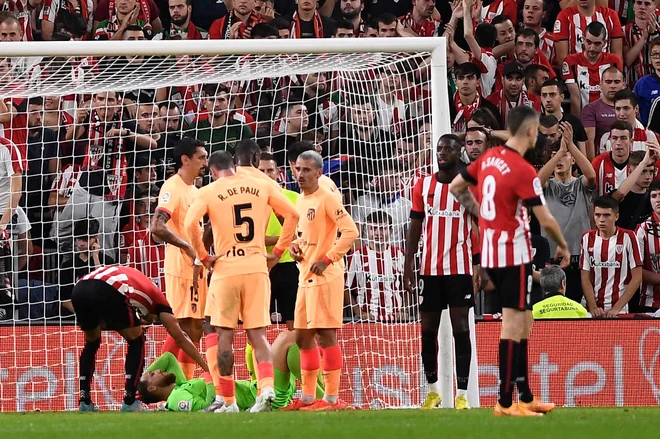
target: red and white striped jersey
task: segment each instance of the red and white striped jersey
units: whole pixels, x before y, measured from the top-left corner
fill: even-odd
[[[627,162],[623,165],[617,165],[613,160],[610,152],[608,151],[596,156],[592,162],[593,167],[596,173],[598,195],[601,196],[609,194],[619,187],[627,177],[630,171]]]
[[[69,164],[68,164],[59,172],[55,180],[53,181],[52,190],[57,190],[58,194],[64,197],[70,197],[75,186],[78,180],[79,174],[80,172],[79,167]]]
[[[473,63],[478,66],[481,72],[480,81],[481,95],[485,98],[491,93],[496,83],[496,74],[498,67],[497,59],[493,56],[492,52],[483,49],[480,58],[476,58],[472,53],[469,53],[469,62]]]
[[[377,321],[391,321],[395,319],[395,312],[403,309],[403,284],[402,280],[404,264],[404,253],[402,249],[392,245],[384,252],[378,252],[365,245],[353,252],[350,258],[346,279],[346,286],[356,299],[360,308],[369,313],[370,318]]]
[[[490,5],[482,7],[481,14],[481,20],[490,23],[496,16],[504,14],[511,20],[513,25],[515,26],[517,22],[517,5],[515,0],[494,0]]]
[[[593,21],[597,21],[603,24],[607,30],[608,42],[603,49],[604,52],[608,51],[609,43],[612,39],[622,38],[623,30],[618,15],[611,9],[596,5],[594,13],[591,17],[586,17],[581,14],[577,6],[568,7],[564,9],[559,13],[555,22],[553,35],[555,42],[562,41],[568,41],[568,54],[583,53],[583,38],[587,25]]]
[[[645,150],[647,149],[646,142],[649,140],[653,140],[658,141],[659,139],[657,134],[651,130],[646,129],[642,123],[637,119],[633,131],[633,137],[631,147],[631,151]],[[611,140],[608,138],[604,145],[605,151],[611,151],[612,147]]]
[[[420,37],[433,37],[440,36],[440,31],[442,27],[442,22],[431,17],[430,17],[419,22],[415,22],[412,11],[405,15],[406,16],[399,17],[399,21],[406,27],[410,28],[412,30]]]
[[[0,6],[0,12],[8,11],[13,13],[19,21],[22,31],[22,41],[34,41],[32,30],[31,15],[21,0],[5,0],[4,4]]]
[[[127,304],[134,308],[141,316],[153,315],[157,315],[162,312],[172,313],[172,310],[165,296],[161,290],[142,273],[135,268],[123,266],[102,266],[81,278],[79,282],[92,279],[102,281],[113,287],[120,294],[126,297]]]
[[[637,226],[636,235],[640,249],[640,253],[643,261],[643,268],[654,273],[660,273],[660,217],[654,212],[651,217]],[[660,309],[660,285],[654,285],[642,281],[640,292],[640,305],[646,307]]]
[[[545,28],[542,28],[541,32],[539,35],[540,40],[539,49],[540,51],[544,52],[548,60],[553,63],[556,56],[554,46],[554,38],[552,33],[547,31]]]
[[[613,307],[624,293],[632,275],[632,269],[642,265],[639,246],[634,231],[617,228],[615,234],[607,239],[600,237],[598,230],[592,230],[584,233],[582,240],[581,261],[581,270],[589,272],[592,285],[594,289],[597,306],[607,311]],[[622,308],[621,313],[627,313],[628,308],[627,304]]]
[[[467,182],[478,186],[477,192],[480,205],[479,227],[482,241],[481,265],[486,268],[497,268],[518,266],[532,261],[531,239],[527,206],[545,205],[542,185],[533,166],[526,161],[518,152],[506,146],[502,146],[488,149],[475,161],[460,171]]]
[[[413,190],[418,181],[423,178],[430,174],[419,168],[417,168],[411,173],[410,171],[402,173],[400,178],[401,184],[401,194],[407,199],[412,201],[413,194]]]
[[[45,20],[56,24],[59,12],[63,8],[71,13],[77,13],[81,15],[86,24],[87,32],[91,33],[93,26],[93,15],[95,4],[92,0],[81,0],[75,4],[73,2],[65,0],[44,0],[42,9],[39,18],[41,20]]]
[[[7,206],[11,195],[11,181],[13,176],[18,173],[22,173],[24,169],[23,165],[24,161],[22,158],[19,150],[13,142],[6,138],[0,136],[0,211],[4,212],[4,210]]]
[[[616,67],[623,72],[623,64],[619,56],[611,53],[601,53],[599,59],[595,64],[591,64],[586,58],[584,52],[568,55],[565,59],[562,66],[562,74],[566,84],[577,84],[581,95],[582,108],[588,104],[597,100],[601,97],[601,91],[600,82],[603,71],[612,66]]]
[[[156,244],[151,238],[149,233],[147,236],[136,240],[129,246],[125,249],[127,257],[126,263],[128,266],[136,269],[147,276],[161,291],[166,291],[165,282],[164,264],[165,248],[165,244]]]
[[[629,0],[608,0],[608,7],[611,9],[621,18],[627,19],[629,4]]]
[[[527,106],[533,108],[538,112],[541,113],[541,102],[539,97],[529,93],[525,90],[522,90],[516,102],[512,103],[507,98],[503,89],[493,93],[487,97],[487,100],[497,106],[500,112],[502,119],[503,125],[506,126],[508,113],[511,109],[517,106]]]
[[[471,241],[472,217],[469,213],[454,197],[449,190],[449,183],[438,182],[437,176],[433,174],[425,177],[418,181],[413,190],[412,206],[410,215],[411,219],[423,220],[422,229],[422,236],[423,242],[421,260],[420,275],[436,276],[472,274],[472,245]]]

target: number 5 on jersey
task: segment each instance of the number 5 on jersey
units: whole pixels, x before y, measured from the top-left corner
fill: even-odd
[[[245,211],[248,211],[252,209],[252,203],[246,203],[244,204],[240,204],[234,205],[234,224],[236,228],[242,228],[247,223],[247,229],[235,234],[235,238],[237,242],[250,242],[254,239],[255,233],[255,227],[253,218],[245,214]]]

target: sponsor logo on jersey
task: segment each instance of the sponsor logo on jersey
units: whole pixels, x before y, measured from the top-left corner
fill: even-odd
[[[310,221],[314,219],[315,217],[315,209],[311,208],[307,210],[307,219]]]
[[[170,192],[166,192],[162,194],[161,198],[161,202],[162,204],[166,204],[168,203],[171,196]]]
[[[191,409],[191,402],[189,401],[179,401],[178,406],[179,410],[182,411],[190,411]]]

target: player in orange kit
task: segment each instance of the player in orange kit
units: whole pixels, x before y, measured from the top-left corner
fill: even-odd
[[[213,270],[206,310],[218,337],[218,352],[217,365],[220,375],[219,391],[225,404],[215,412],[237,412],[233,374],[233,330],[237,326],[240,314],[250,342],[256,354],[258,374],[258,388],[261,393],[251,411],[266,411],[271,409],[275,394],[273,387],[274,373],[270,348],[266,336],[265,328],[270,324],[270,283],[267,270],[276,264],[284,250],[292,241],[298,217],[295,208],[281,192],[268,181],[246,175],[236,175],[232,156],[225,151],[214,153],[211,159],[215,181],[199,191],[186,216],[185,228],[198,257],[206,267]],[[284,219],[282,233],[271,255],[265,255],[265,234],[271,208]],[[210,256],[202,241],[202,232],[198,226],[199,221],[208,213],[213,232],[215,256]],[[246,142],[236,146],[236,155],[239,162],[258,163],[259,151]]]
[[[295,400],[282,410],[340,410],[347,407],[338,400],[339,386],[342,364],[342,354],[337,341],[337,330],[342,326],[343,314],[344,268],[340,262],[359,235],[356,225],[335,195],[319,185],[319,179],[322,175],[323,164],[321,156],[316,151],[305,151],[297,158],[295,168],[296,175],[302,192],[296,206],[300,217],[297,240],[290,246],[291,254],[299,263],[300,274],[294,321],[297,343],[300,349],[302,382],[302,397]],[[323,376],[325,392],[323,399],[315,400],[317,375],[321,364],[315,338],[317,334],[323,354]]]
[[[164,262],[165,285],[166,295],[173,309],[173,313],[178,320],[181,327],[189,336],[194,343],[198,344],[202,336],[207,289],[206,282],[200,282],[193,287],[195,252],[188,242],[188,238],[183,229],[184,218],[189,207],[198,190],[194,184],[196,178],[206,171],[208,155],[203,142],[190,138],[183,138],[175,144],[173,153],[174,159],[178,166],[178,172],[167,180],[160,190],[158,206],[151,225],[151,233],[158,239],[167,243]],[[179,349],[172,338],[168,336],[162,350],[173,353],[177,358],[187,378],[192,379],[196,364],[187,354]],[[202,269],[201,262],[197,261],[198,270]],[[199,276],[204,276],[203,271]]]

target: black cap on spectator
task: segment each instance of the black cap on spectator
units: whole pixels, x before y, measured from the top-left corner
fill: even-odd
[[[74,226],[73,233],[75,239],[85,239],[94,236],[98,235],[99,231],[99,223],[96,219],[92,218],[88,218],[86,219],[81,219],[75,222]]]
[[[516,61],[512,61],[505,65],[503,71],[503,75],[504,77],[509,76],[515,74],[517,74],[523,77],[525,76],[525,72],[524,68],[520,62]]]

